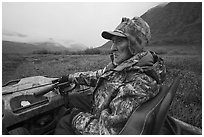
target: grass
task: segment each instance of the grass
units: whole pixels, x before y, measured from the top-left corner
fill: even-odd
[[[2,78],[3,84],[6,81],[13,79],[14,77],[13,75],[16,69],[20,64],[24,62],[24,57],[20,56],[22,55],[16,54],[2,54]]]
[[[166,80],[164,84],[169,86],[177,74],[181,75],[181,79],[180,84],[177,90],[176,94],[168,114],[195,126],[202,128],[202,53],[201,46],[193,45],[184,46],[182,45],[168,45],[166,46],[150,46],[146,48],[155,51],[163,57],[165,61],[167,69],[167,76]],[[52,55],[48,54],[44,55],[43,54],[39,55],[34,54],[21,56],[17,55],[3,55],[3,80],[2,78],[3,83],[9,80],[38,75],[45,75],[49,77],[59,77],[66,74],[78,72],[83,71],[93,71],[104,67],[111,61],[107,55]]]

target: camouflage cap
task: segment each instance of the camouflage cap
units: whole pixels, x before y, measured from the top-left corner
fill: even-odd
[[[118,36],[123,37],[132,36],[136,38],[137,39],[143,35],[143,36],[147,41],[148,43],[151,37],[150,28],[148,24],[140,17],[135,17],[132,19],[127,18],[123,17],[122,20],[122,22],[118,25],[114,31],[104,31],[102,32],[102,36],[103,38],[111,40],[113,36]]]

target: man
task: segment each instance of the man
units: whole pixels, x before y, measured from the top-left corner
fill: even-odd
[[[165,78],[166,70],[162,59],[153,52],[147,51],[144,48],[149,42],[151,36],[148,24],[140,17],[135,17],[132,19],[122,18],[122,21],[114,31],[110,32],[106,31],[102,32],[102,37],[109,40],[112,40],[113,44],[111,48],[112,53],[111,58],[112,62],[103,69],[93,72],[79,72],[60,79],[61,82],[68,81],[74,81],[78,84],[96,87],[91,94],[85,94],[81,95],[78,93],[74,94],[69,97],[70,106],[77,108],[71,114],[64,117],[59,123],[54,134],[103,134],[108,135],[119,134],[121,130],[134,110],[140,106],[143,103],[157,95],[160,87]]]

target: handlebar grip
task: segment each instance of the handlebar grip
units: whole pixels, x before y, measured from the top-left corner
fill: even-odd
[[[41,96],[47,93],[55,88],[57,86],[55,84],[51,84],[51,85],[45,87],[41,90],[38,92],[34,93],[34,96]]]

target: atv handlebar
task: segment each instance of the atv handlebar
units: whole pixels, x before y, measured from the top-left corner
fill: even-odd
[[[38,92],[34,93],[34,96],[41,96],[47,93],[57,87],[56,84],[52,84],[50,85],[49,85],[45,87],[41,90]]]
[[[64,93],[72,90],[76,87],[76,84],[73,84],[69,82],[60,83],[58,82],[54,83],[55,81],[57,80],[52,81],[53,84],[49,85],[45,87],[41,90],[39,92],[35,92],[34,95],[35,96],[41,96],[55,89],[56,88],[65,87],[69,87],[65,89],[67,90],[62,92],[61,90],[60,93],[61,95],[66,94]]]

